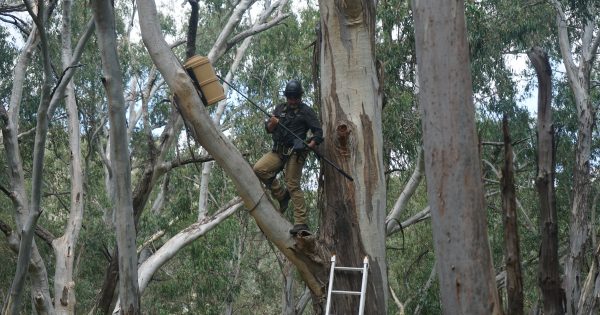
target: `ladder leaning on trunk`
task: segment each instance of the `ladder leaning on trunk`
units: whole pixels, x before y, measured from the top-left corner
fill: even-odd
[[[331,259],[331,264],[327,297],[326,308],[325,315],[330,315],[331,300],[332,294],[349,295],[360,295],[359,315],[363,315],[364,311],[366,292],[368,273],[368,267],[369,263],[368,258],[366,255],[363,261],[363,267],[340,267],[336,266],[336,257],[334,254]],[[351,291],[335,290],[333,289],[334,275],[336,270],[347,271],[357,271],[362,272],[362,282],[360,291]]]

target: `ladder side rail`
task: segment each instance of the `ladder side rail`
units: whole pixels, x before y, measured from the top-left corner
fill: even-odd
[[[325,315],[329,315],[330,314],[331,300],[331,296],[333,288],[333,284],[335,269],[336,269],[335,265],[336,261],[336,257],[334,254],[331,259],[331,266],[329,280],[326,306]]]
[[[364,315],[364,310],[366,297],[366,293],[368,274],[368,256],[365,256],[363,263],[363,274],[361,287],[360,296],[359,315]]]

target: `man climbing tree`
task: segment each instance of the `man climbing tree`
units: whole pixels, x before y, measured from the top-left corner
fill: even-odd
[[[286,97],[286,102],[278,105],[275,109],[272,116],[267,119],[265,126],[268,133],[272,134],[273,142],[272,150],[261,157],[254,166],[254,171],[262,182],[270,189],[273,195],[279,202],[279,210],[282,214],[286,211],[291,198],[294,209],[294,226],[289,232],[294,235],[301,231],[309,229],[307,223],[307,211],[303,193],[300,186],[302,171],[308,152],[306,148],[315,149],[323,140],[323,133],[320,123],[314,110],[302,102],[303,89],[301,83],[297,80],[291,80],[287,83],[284,93]],[[284,169],[285,187],[277,180],[276,175]],[[313,134],[311,138],[305,142],[308,130]]]

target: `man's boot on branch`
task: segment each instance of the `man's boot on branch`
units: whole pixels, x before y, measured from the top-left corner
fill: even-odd
[[[310,234],[309,227],[305,224],[295,224],[293,228],[289,231],[291,233],[289,234],[295,235],[301,232],[307,232],[307,234]]]

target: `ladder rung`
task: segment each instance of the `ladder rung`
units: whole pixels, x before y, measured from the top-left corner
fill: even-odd
[[[331,293],[339,294],[356,295],[361,295],[361,292],[359,291],[350,291],[336,290],[332,290]]]
[[[365,269],[362,267],[337,267],[336,265],[335,270],[339,270],[354,271],[362,271]]]

